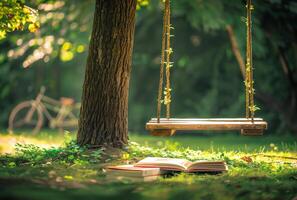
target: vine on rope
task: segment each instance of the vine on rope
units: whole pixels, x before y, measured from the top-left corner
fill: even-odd
[[[157,117],[157,121],[160,122],[161,110],[161,104],[164,104],[166,107],[166,118],[170,118],[170,112],[171,94],[172,88],[171,90],[170,83],[170,68],[173,67],[173,62],[170,61],[170,58],[173,52],[173,50],[170,45],[170,38],[174,36],[170,34],[170,33],[172,29],[174,29],[175,28],[171,25],[170,18],[170,0],[161,0],[164,4],[163,28],[162,37],[161,61],[160,66],[160,76],[158,92]],[[165,86],[164,88],[163,83],[165,77]],[[164,68],[165,70],[165,76],[164,75]],[[164,90],[163,92],[163,86]]]
[[[170,19],[170,11],[168,11],[167,15],[168,15],[166,27],[166,31],[167,47],[165,50],[166,57],[166,61],[164,62],[165,68],[166,73],[167,83],[164,89],[164,98],[162,101],[164,105],[169,106],[172,100],[171,97],[171,93],[172,89],[170,86],[170,70],[173,66],[173,62],[170,61],[171,55],[173,54],[173,50],[171,46],[170,45],[170,38],[175,36],[170,33],[170,29],[171,30],[175,28],[170,23],[169,17]]]
[[[246,77],[244,83],[246,90],[246,117],[249,118],[254,118],[254,114],[257,110],[261,109],[255,105],[254,102],[254,96],[255,92],[254,85],[253,76],[252,57],[252,42],[251,25],[252,27],[251,16],[252,10],[254,10],[254,6],[252,5],[251,0],[247,0],[247,6],[246,4],[247,12],[247,17],[245,21],[246,22],[247,30],[247,42],[246,61]]]

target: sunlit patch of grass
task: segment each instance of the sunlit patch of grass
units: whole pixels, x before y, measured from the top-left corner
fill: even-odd
[[[75,136],[75,135],[68,132],[66,132],[62,133],[62,134],[55,131],[44,131],[36,135],[34,135],[29,132],[20,132],[12,134],[2,133],[0,131],[0,154],[10,153],[14,153],[15,151],[15,145],[18,144],[33,144],[39,147],[44,148],[58,147],[62,146],[65,142],[65,140],[70,140],[76,137]]]
[[[128,147],[115,156],[103,149],[91,150],[77,146],[73,140],[76,135],[68,133],[64,135],[53,132],[43,132],[35,137],[24,132],[16,135],[0,135],[0,146],[5,149],[7,145],[15,149],[13,154],[0,155],[0,186],[2,179],[30,180],[31,184],[46,185],[45,189],[51,187],[67,190],[59,195],[72,194],[67,188],[88,188],[88,190],[78,190],[87,197],[93,196],[105,198],[110,197],[118,199],[124,196],[131,199],[160,199],[207,199],[292,199],[296,193],[297,169],[297,155],[296,140],[291,137],[286,138],[282,137],[251,138],[237,136],[199,137],[181,137],[163,138],[130,134],[131,141]],[[103,167],[107,165],[133,163],[147,156],[154,156],[178,158],[185,158],[192,161],[201,159],[212,160],[226,160],[230,170],[226,173],[213,175],[207,174],[192,174],[182,173],[160,179],[154,183],[112,182],[105,178]],[[1,142],[5,140],[14,142]],[[10,191],[8,186],[5,191]],[[51,191],[60,197],[55,191]]]
[[[14,153],[15,151],[15,145],[19,143],[22,144],[34,144],[40,147],[44,148],[57,147],[61,145],[62,145],[63,141],[57,142],[53,142],[46,140],[41,140],[29,137],[21,136],[23,135],[18,136],[8,135],[4,135],[6,136],[1,136],[0,145],[0,153]]]
[[[234,150],[246,152],[251,152],[280,151],[292,151],[297,152],[297,138],[292,136],[261,136],[247,137],[249,136],[241,136],[237,134],[216,134],[215,133],[211,134],[202,136],[185,135],[180,134],[176,136],[170,137],[153,137],[148,135],[130,134],[130,139],[143,145],[148,145],[154,147],[164,146],[163,145],[169,142],[172,144],[176,142],[182,147],[189,147],[194,150],[208,150],[220,152],[223,151]]]
[[[171,144],[168,142],[161,147],[156,148],[135,143],[131,143],[129,151],[131,155],[130,158],[135,157],[139,159],[148,156],[170,157],[177,158],[183,158],[194,161],[197,160],[224,160],[228,163],[230,171],[238,171],[242,174],[242,171],[252,169],[255,173],[259,170],[264,172],[264,174],[270,174],[277,173],[288,170],[297,170],[297,153],[289,151],[274,151],[276,150],[261,152],[248,152],[233,150],[219,152],[210,150],[203,150],[205,151],[196,150],[196,151],[189,148],[182,147],[175,143]]]

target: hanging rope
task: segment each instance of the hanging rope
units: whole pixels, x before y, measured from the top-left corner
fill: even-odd
[[[254,104],[254,89],[253,72],[252,53],[252,34],[251,30],[252,24],[251,15],[253,8],[251,0],[247,0],[247,6],[246,4],[247,12],[247,19],[246,23],[247,27],[247,32],[246,61],[246,73],[245,80],[246,100],[246,118],[251,118],[252,122],[254,119],[254,115],[256,108]]]
[[[170,68],[172,67],[172,63],[170,61],[170,56],[173,52],[171,47],[170,46],[170,41],[171,33],[170,35],[171,30],[170,17],[170,0],[168,0],[166,2],[167,10],[167,14],[166,33],[167,42],[166,51],[166,66],[166,85],[164,97],[164,103],[166,106],[166,117],[169,118],[170,118],[170,109],[171,97],[170,78]]]
[[[163,24],[162,43],[161,57],[160,70],[160,77],[158,93],[157,118],[158,123],[160,122],[161,110],[161,105],[163,102],[166,106],[166,117],[170,119],[170,108],[171,98],[170,77],[170,68],[172,67],[172,63],[170,61],[170,56],[173,52],[170,46],[170,37],[173,37],[170,33],[172,27],[170,23],[170,0],[165,0],[165,4],[163,20]],[[162,99],[164,72],[164,67],[165,65],[166,73],[165,72],[166,79],[166,83],[164,91],[164,99]]]
[[[167,13],[167,9],[166,5],[164,9],[163,24],[162,41],[161,57],[160,68],[160,76],[158,92],[157,107],[157,118],[158,124],[160,121],[161,110],[162,96],[163,83],[164,75],[164,68],[165,54],[166,36],[166,31]]]

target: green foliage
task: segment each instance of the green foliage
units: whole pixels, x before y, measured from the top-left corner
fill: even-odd
[[[224,6],[229,3],[225,2],[213,0],[206,1],[202,1],[198,3],[194,1],[190,1],[182,0],[184,1],[179,1],[173,2],[173,5],[176,6],[179,12],[188,12],[185,16],[186,18],[191,24],[194,28],[198,28],[203,30],[204,31],[208,32],[212,31],[219,30],[227,24],[225,23],[227,23],[225,19],[228,17],[228,13],[224,11]],[[233,3],[232,1],[233,7],[237,7],[237,5],[234,5],[234,1]]]
[[[172,117],[240,117],[245,116],[245,106],[243,81],[238,64],[231,49],[230,40],[226,31],[226,25],[232,25],[241,54],[245,55],[246,30],[244,21],[245,13],[245,1],[236,2],[227,0],[215,1],[172,0],[172,23],[175,27],[172,42],[174,53],[173,60],[176,64],[172,71]],[[35,96],[41,85],[45,85],[47,89],[47,95],[57,98],[61,96],[70,96],[80,101],[84,69],[91,30],[94,7],[94,0],[75,1],[71,0],[52,1],[44,0],[29,0],[25,2],[33,8],[38,8],[41,27],[37,34],[29,34],[25,32],[15,32],[7,35],[6,39],[0,41],[0,107],[1,111],[0,122],[3,127],[7,127],[7,119],[12,107],[21,101]],[[268,1],[253,1],[255,8],[253,15],[253,61],[256,95],[260,94],[266,97],[265,101],[256,97],[255,104],[262,109],[257,112],[256,116],[265,118],[269,123],[270,134],[275,133],[292,132],[291,124],[296,124],[296,115],[292,112],[297,109],[289,109],[287,105],[295,105],[292,101],[292,87],[283,70],[279,58],[279,48],[283,51],[296,80],[296,36],[296,7],[293,1]],[[156,104],[159,74],[163,6],[161,0],[151,0],[145,7],[137,12],[137,19],[134,44],[133,65],[129,95],[129,131],[144,132],[144,125],[147,120],[156,115]],[[274,108],[282,108],[282,112]]]
[[[137,0],[137,10],[138,10],[142,7],[144,7],[148,5],[150,0]]]
[[[5,38],[7,32],[12,32],[16,30],[23,30],[27,25],[27,27],[30,32],[34,32],[39,28],[38,15],[37,11],[25,5],[24,6],[25,0],[4,0],[0,2],[0,40],[4,38]]]
[[[144,146],[134,142],[130,142],[128,154],[129,152],[130,158],[134,158],[135,157],[139,159],[140,158],[151,156],[158,157],[180,158],[184,158],[192,161],[202,159],[209,159],[216,160],[220,158],[220,155],[216,155],[204,157],[206,155],[202,155],[201,151],[197,150],[193,150],[189,148],[182,148],[179,143],[175,142],[173,143],[167,142],[160,148],[153,148],[148,146]]]
[[[67,147],[59,147],[46,149],[41,149],[33,145],[21,146],[15,155],[0,155],[0,185],[3,190],[0,194],[0,198],[9,196],[13,194],[14,198],[31,199],[33,195],[47,199],[52,199],[54,195],[59,199],[72,199],[76,197],[111,199],[123,198],[128,199],[171,199],[223,199],[292,199],[296,193],[296,142],[291,138],[280,137],[250,138],[235,136],[221,137],[181,137],[165,138],[142,136],[131,134],[132,140],[126,150],[121,151],[123,156],[108,155],[114,158],[107,163],[97,162],[90,162],[91,158],[84,148],[80,148],[70,142]],[[162,156],[178,158],[186,158],[191,160],[202,159],[223,159],[228,163],[229,169],[228,173],[214,175],[206,174],[188,174],[182,173],[162,178],[152,183],[119,181],[115,183],[105,177],[103,167],[107,165],[133,163],[147,156]],[[102,158],[108,151],[104,152],[97,151]],[[56,140],[61,140],[61,136],[55,134]],[[78,165],[74,160],[80,160]],[[248,144],[251,149],[245,148]],[[68,134],[67,140],[71,139]],[[85,160],[84,154],[88,155]],[[223,146],[229,148],[224,150]],[[40,160],[36,160],[38,156]]]
[[[241,55],[245,58],[246,28],[245,22],[241,19],[246,16],[245,2],[221,1],[198,1],[182,0],[180,1],[172,1],[172,22],[175,28],[172,45],[175,52],[173,58],[176,66],[172,71],[172,80],[171,85],[173,92],[171,107],[173,117],[240,117],[245,116],[245,101],[243,79],[240,73],[239,66],[231,49],[230,40],[226,31],[226,25],[232,25]],[[296,81],[296,56],[293,55],[296,50],[295,45],[287,43],[290,41],[296,44],[296,39],[292,38],[297,29],[294,19],[295,13],[288,8],[294,8],[292,0],[287,4],[280,1],[253,1],[255,8],[253,15],[253,61],[256,96],[255,101],[257,106],[249,109],[258,110],[256,116],[265,118],[270,125],[269,130],[275,133],[280,133],[287,130],[293,131],[293,127],[289,125],[291,119],[296,124],[296,114],[286,109],[276,111],[272,104],[286,108],[288,104],[280,102],[294,102],[290,97],[291,86],[284,76],[279,56],[278,48],[284,49],[292,73]],[[132,131],[143,130],[143,125],[151,117],[156,116],[156,100],[159,74],[158,59],[160,51],[162,12],[156,2],[152,1],[149,8],[141,11],[135,45],[134,56],[134,69],[131,82],[130,97],[131,102],[130,111],[130,125]],[[144,81],[153,85],[142,87]],[[267,23],[268,18],[273,19],[273,23]],[[291,27],[285,31],[280,27]],[[276,30],[272,24],[278,24]],[[287,25],[281,26],[281,21]],[[285,32],[289,33],[288,39]],[[158,31],[149,31],[158,29]],[[139,113],[147,113],[142,115]]]
[[[65,147],[54,148],[54,147],[48,149],[46,148],[42,148],[32,144],[16,144],[16,151],[14,156],[10,156],[8,155],[0,160],[1,164],[10,168],[18,166],[27,165],[33,166],[38,165],[51,165],[57,163],[68,165],[81,165],[91,163],[96,163],[100,162],[101,156],[102,151],[100,149],[91,151],[87,150],[87,148],[79,147],[75,141],[71,141],[67,143],[66,142]]]
[[[279,152],[275,144],[271,144],[271,148],[266,150],[269,152],[261,152],[263,148],[259,147],[257,151],[249,153],[245,152],[235,151],[225,151],[217,151],[207,150],[203,151],[199,150],[194,150],[190,148],[185,148],[181,146],[181,144],[176,142],[172,143],[167,141],[159,147],[155,147],[145,146],[132,142],[130,144],[129,157],[138,159],[149,156],[162,157],[180,158],[184,158],[192,161],[199,160],[225,160],[228,164],[230,169],[239,170],[252,170],[257,169],[268,174],[273,173],[284,172],[289,169],[293,170],[295,165],[291,162],[281,164],[278,162],[271,162],[269,156],[275,156],[275,159],[279,159],[285,161],[286,157],[284,153],[280,153],[279,158],[275,152]],[[286,154],[292,156],[293,155],[292,159],[294,159],[294,153],[292,154]],[[264,156],[268,156],[267,158]]]
[[[247,148],[239,148],[234,146],[227,150],[222,146],[230,146],[227,142],[232,141],[237,144],[240,144],[240,138],[230,137],[230,136],[214,148],[212,144],[202,151],[199,146],[206,142],[197,143],[197,138],[190,137],[179,140],[160,139],[155,137],[143,137],[139,138],[132,134],[132,140],[127,148],[119,153],[113,155],[110,150],[104,149],[91,150],[86,147],[79,147],[74,140],[72,140],[70,135],[66,135],[65,140],[66,144],[60,147],[42,148],[32,144],[17,144],[15,154],[11,155],[0,156],[0,161],[3,167],[12,168],[26,166],[49,166],[57,164],[71,166],[86,166],[99,164],[105,161],[120,163],[130,161],[136,161],[149,156],[159,157],[182,158],[193,161],[198,160],[225,160],[228,164],[232,174],[241,171],[247,171],[256,169],[265,174],[275,174],[294,169],[294,157],[296,157],[296,143],[291,145],[287,142],[281,141],[277,143],[270,143],[269,145],[261,146],[260,140],[256,141],[257,148],[252,148],[252,152]],[[244,143],[238,146],[244,147],[250,142],[255,140],[253,139]],[[209,138],[214,141],[219,141],[220,137]],[[195,149],[188,146],[195,142]],[[268,138],[268,144],[271,139]],[[139,140],[140,143],[134,142]]]
[[[38,10],[40,26],[38,34],[29,34],[25,31],[21,32],[17,31],[7,35],[5,39],[0,41],[0,98],[1,102],[0,106],[3,111],[0,117],[1,124],[6,126],[7,117],[13,106],[23,100],[33,97],[42,85],[46,86],[48,95],[55,98],[59,98],[62,96],[67,96],[72,97],[78,101],[80,100],[83,77],[85,61],[91,28],[91,21],[93,16],[94,4],[93,0],[76,1],[68,0],[57,1],[37,0],[29,0],[25,3]],[[16,95],[10,102],[3,99],[9,99],[14,92],[14,90]],[[30,68],[30,70],[25,70],[24,68]]]

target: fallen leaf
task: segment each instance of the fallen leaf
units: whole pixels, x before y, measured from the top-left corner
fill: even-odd
[[[249,163],[253,162],[253,159],[251,157],[247,156],[243,156],[242,158],[241,156],[241,160],[245,161],[245,162]]]

